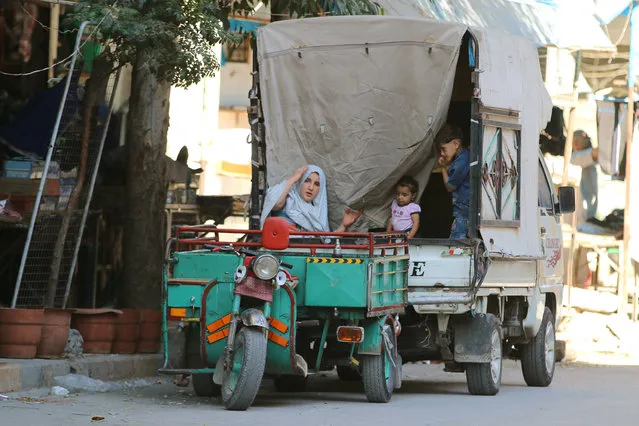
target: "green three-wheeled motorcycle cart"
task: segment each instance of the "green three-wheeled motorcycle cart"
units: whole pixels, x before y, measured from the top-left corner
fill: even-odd
[[[389,402],[394,390],[401,385],[401,362],[396,343],[401,329],[398,319],[407,303],[408,246],[405,233],[319,233],[291,231],[287,222],[280,218],[268,218],[262,230],[225,230],[204,226],[178,228],[176,235],[168,244],[164,284],[164,320],[163,324],[165,363],[161,372],[167,374],[192,374],[194,390],[199,395],[220,395],[226,409],[246,410],[254,400],[263,378],[273,378],[277,391],[303,391],[309,374],[337,368],[340,379],[362,379],[367,399],[372,402]],[[187,368],[168,368],[173,362],[169,359],[168,321],[179,321],[187,332],[187,351],[195,361]],[[244,234],[239,243],[220,242],[219,235],[225,234]]]

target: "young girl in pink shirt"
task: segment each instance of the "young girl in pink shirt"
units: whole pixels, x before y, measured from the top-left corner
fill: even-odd
[[[413,238],[416,234],[419,228],[419,220],[421,209],[419,205],[414,202],[418,191],[418,185],[415,179],[409,176],[403,176],[397,184],[395,198],[392,203],[391,210],[391,217],[387,225],[387,232],[396,231],[408,233],[408,238]]]

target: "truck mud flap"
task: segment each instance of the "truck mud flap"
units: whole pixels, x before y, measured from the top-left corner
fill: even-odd
[[[496,325],[499,326],[499,321],[493,314],[479,314],[474,317],[470,316],[453,326],[454,330],[454,361],[461,363],[485,363],[491,361],[491,335]]]

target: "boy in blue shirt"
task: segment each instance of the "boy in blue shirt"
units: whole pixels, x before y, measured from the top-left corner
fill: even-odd
[[[462,140],[463,134],[459,128],[450,124],[445,124],[438,133],[435,139],[440,155],[438,162],[442,169],[442,176],[446,187],[448,191],[453,193],[453,214],[454,220],[451,229],[450,239],[467,239],[469,224],[470,174],[470,152],[462,144]]]

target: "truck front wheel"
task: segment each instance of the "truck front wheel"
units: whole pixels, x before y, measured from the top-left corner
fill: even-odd
[[[549,386],[553,379],[555,367],[555,334],[554,317],[550,309],[546,306],[542,319],[540,329],[530,342],[521,346],[521,361],[523,376],[528,386],[541,387],[545,387]]]

